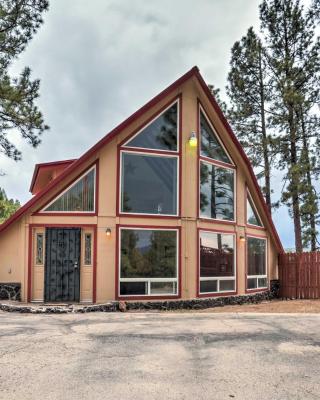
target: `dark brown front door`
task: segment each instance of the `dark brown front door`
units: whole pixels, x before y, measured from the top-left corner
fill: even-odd
[[[46,228],[46,240],[45,263],[45,302],[79,302],[80,298],[80,280],[81,228]]]

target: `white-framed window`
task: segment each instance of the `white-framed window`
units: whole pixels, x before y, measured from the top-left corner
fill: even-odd
[[[177,296],[179,291],[178,285],[179,275],[179,229],[155,228],[125,227],[119,227],[119,273],[118,292],[120,297],[143,296]]]
[[[179,166],[180,162],[179,145],[179,112],[180,100],[176,99],[122,145],[120,151],[119,204],[119,214],[173,216],[179,216],[179,185],[180,175]]]
[[[236,173],[234,163],[202,107],[199,105],[199,126],[200,138],[199,161],[199,214],[200,218],[212,220],[222,220],[231,222],[235,222],[236,198]]]
[[[41,213],[95,213],[96,184],[96,167],[95,165],[85,172],[75,181],[58,195],[48,204],[41,210]]]
[[[250,225],[259,227],[263,227],[263,225],[261,221],[261,219],[250,194],[248,190],[247,193],[247,205],[246,203],[247,211],[247,224]]]
[[[254,236],[247,236],[246,240],[247,250],[247,290],[253,290],[266,288],[268,287],[267,266],[267,238],[263,238]]]
[[[199,230],[199,287],[199,294],[211,294],[231,292],[236,292],[236,242],[234,233],[222,233],[213,231]]]
[[[179,160],[178,156],[170,155],[160,155],[156,154],[121,151],[120,163],[120,213],[177,216],[179,212]]]

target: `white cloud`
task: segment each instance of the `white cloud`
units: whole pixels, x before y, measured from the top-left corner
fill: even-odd
[[[258,25],[258,0],[197,0],[166,0],[156,1],[134,0],[96,0],[90,3],[85,0],[51,0],[50,10],[45,17],[45,22],[21,58],[14,66],[13,70],[18,73],[25,64],[33,69],[33,77],[41,79],[41,94],[39,104],[51,129],[43,138],[41,146],[35,151],[19,140],[19,145],[23,153],[23,162],[16,163],[0,156],[0,167],[8,173],[0,181],[0,185],[5,188],[9,196],[18,198],[24,202],[30,197],[28,189],[35,163],[68,158],[78,157],[106,133],[173,81],[194,65],[198,65],[207,82],[223,89],[226,83],[231,45],[245,33],[248,27]]]

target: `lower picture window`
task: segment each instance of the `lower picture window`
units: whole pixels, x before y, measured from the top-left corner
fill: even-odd
[[[178,291],[177,285],[178,279],[178,234],[177,230],[125,228],[120,228],[120,239],[119,292],[120,296],[140,296],[177,295]]]
[[[248,290],[264,288],[268,287],[267,271],[266,256],[266,239],[259,238],[253,237],[248,237],[247,240],[247,288]]]
[[[200,270],[199,289],[200,294],[231,292],[235,291],[235,242],[233,234],[225,234],[205,231],[201,231],[199,237],[200,242],[199,255]]]

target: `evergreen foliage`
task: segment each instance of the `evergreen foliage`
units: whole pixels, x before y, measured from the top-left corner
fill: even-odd
[[[31,71],[29,67],[25,67],[22,71],[19,77],[12,77],[8,71],[12,63],[25,49],[28,43],[39,28],[43,22],[42,17],[43,12],[48,9],[48,0],[1,0],[0,7],[0,152],[15,160],[21,159],[21,153],[12,141],[10,134],[17,130],[25,140],[33,147],[37,147],[40,142],[40,136],[48,127],[44,122],[42,114],[36,104],[36,100],[39,95],[39,79],[31,80]]]
[[[19,207],[20,209],[20,204],[18,200],[8,199],[4,189],[0,188],[0,224],[10,217]]]

